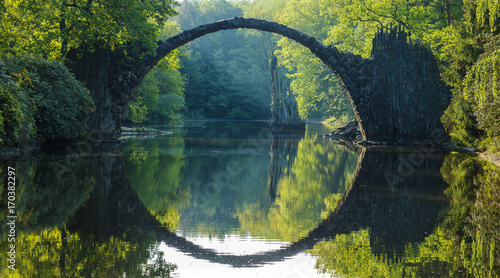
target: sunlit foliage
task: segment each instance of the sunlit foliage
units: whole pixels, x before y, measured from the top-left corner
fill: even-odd
[[[291,85],[299,105],[299,114],[304,119],[328,119],[348,121],[354,117],[352,107],[334,74],[318,59],[307,49],[288,39],[282,37],[278,42],[280,62],[291,72],[288,76],[292,79]],[[329,29],[338,24],[338,15],[330,11],[334,6],[324,1],[295,0],[288,1],[282,11],[275,11],[279,16],[279,22],[302,31],[329,45]]]
[[[151,123],[171,123],[177,121],[180,114],[185,108],[184,94],[185,84],[185,77],[181,74],[179,70],[181,66],[181,56],[186,54],[184,48],[173,50],[168,56],[167,56],[148,74],[147,74],[134,94],[128,104],[128,111],[127,118],[138,124],[147,121]],[[160,40],[165,40],[174,35],[180,32],[180,27],[176,21],[167,21],[161,30],[159,37]]]
[[[500,150],[500,61],[500,48],[496,48],[498,49],[491,53],[486,53],[481,56],[477,62],[466,75],[464,87],[464,96],[471,105],[473,110],[473,114],[477,122],[477,128],[485,132],[487,136],[487,146],[495,150]],[[496,41],[500,41],[499,36]]]
[[[69,51],[76,50],[78,55],[83,55],[85,51],[93,52],[98,48],[108,49],[114,51],[118,50],[137,54],[139,49],[151,49],[156,46],[155,41],[159,29],[168,17],[172,16],[175,12],[172,6],[176,2],[169,0],[151,1],[153,0],[141,1],[126,0],[117,2],[109,0],[95,1],[86,1],[82,0],[74,1],[63,0],[43,1],[11,0],[13,1],[5,1],[5,12],[2,18],[2,23],[5,35],[1,37],[2,45],[10,46],[1,50],[14,54],[27,53],[53,59],[58,59],[65,56]]]
[[[443,59],[446,63],[443,74],[445,80],[454,87],[454,99],[443,117],[443,122],[455,143],[461,145],[475,146],[481,148],[488,148],[493,151],[498,150],[498,124],[499,120],[498,107],[495,96],[499,94],[497,65],[499,45],[499,37],[498,20],[500,7],[497,1],[477,1],[469,0],[464,2],[463,10],[465,20],[455,25],[450,31],[448,36],[450,37],[448,55]]]

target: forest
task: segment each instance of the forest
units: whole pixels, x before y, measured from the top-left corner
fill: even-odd
[[[327,45],[365,57],[370,57],[372,38],[378,29],[401,25],[411,34],[412,40],[427,46],[437,58],[443,79],[453,92],[453,99],[441,120],[454,144],[497,152],[500,148],[500,102],[499,93],[500,43],[500,2],[496,0],[282,0],[210,0],[112,1],[56,0],[52,1],[2,0],[0,6],[0,146],[20,146],[34,140],[45,142],[57,140],[69,141],[85,138],[87,121],[95,108],[85,83],[72,73],[82,60],[90,59],[102,51],[122,54],[125,61],[155,48],[156,42],[201,24],[238,16],[258,18],[278,22],[311,35]],[[161,123],[176,125],[183,119],[217,119],[268,120],[270,111],[270,73],[269,62],[273,53],[277,55],[281,67],[298,102],[300,115],[305,120],[337,121],[346,122],[354,118],[351,105],[335,75],[305,48],[290,40],[273,34],[252,30],[231,30],[208,35],[174,51],[157,65],[145,78],[129,102],[126,117],[130,124]]]

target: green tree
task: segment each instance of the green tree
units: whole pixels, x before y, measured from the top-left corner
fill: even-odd
[[[498,55],[500,30],[498,28],[500,6],[494,1],[470,1],[464,1],[464,20],[453,29],[448,55],[449,66],[445,71],[443,75],[446,81],[454,87],[454,100],[443,117],[443,121],[456,144],[463,145],[499,148],[494,144],[498,135],[499,116],[495,102],[495,97],[498,93],[497,78],[498,74],[496,69],[497,65],[494,61]]]
[[[36,108],[33,99],[26,88],[32,88],[32,84],[30,79],[30,75],[26,68],[8,69],[7,64],[11,67],[15,64],[11,61],[13,57],[6,59],[0,59],[0,119],[0,145],[10,145],[21,144],[35,136],[35,124],[34,115]]]
[[[395,25],[401,25],[411,32],[413,40],[419,39],[429,45],[433,51],[440,51],[440,43],[444,36],[446,36],[446,32],[442,32],[443,28],[450,26],[453,21],[462,19],[461,9],[462,5],[462,0],[438,0],[394,1],[390,0],[374,1],[375,0],[365,1],[358,0],[350,1],[344,1],[324,0],[328,3],[325,12],[336,16],[338,23],[329,28],[327,42],[335,45],[341,50],[369,57],[371,50],[371,41],[376,31],[381,28],[388,28]]]
[[[270,100],[270,86],[269,61],[272,52],[269,48],[268,36],[258,32],[251,33],[240,30],[230,30],[205,36],[190,43],[188,55],[182,57],[183,68],[181,70],[186,77],[186,105],[191,117],[202,117],[240,119],[262,119],[268,117]],[[179,22],[183,30],[202,24],[243,15],[244,14],[245,4],[228,1],[184,1],[176,18]]]
[[[180,56],[186,54],[184,49],[176,49],[166,57],[153,69],[147,74],[128,104],[128,109],[130,112],[127,117],[135,123],[140,119],[141,122],[147,120],[151,122],[162,123],[167,123],[182,116],[180,114],[185,108],[184,93],[185,83],[185,79],[179,70],[181,66]],[[180,28],[176,21],[167,21],[161,31],[159,36],[160,40],[165,40],[174,35],[180,32]],[[140,114],[146,114],[141,116]]]
[[[129,102],[130,116],[131,120],[139,126],[145,121],[147,120],[148,109],[147,106],[145,106],[141,100],[136,100],[138,101],[131,101]]]
[[[153,0],[139,1],[127,0],[118,2],[109,0],[95,1],[70,1],[66,0],[46,1],[36,1],[17,0],[5,2],[5,13],[2,20],[8,35],[2,38],[3,42],[12,46],[12,53],[29,53],[48,58],[58,58],[65,57],[69,52],[76,51],[78,55],[82,55],[86,52],[93,52],[100,48],[111,50],[127,51],[128,55],[139,52],[140,48],[152,50],[155,46],[155,40],[159,30],[167,18],[175,14],[173,7],[177,2],[170,0],[151,1]]]
[[[20,106],[19,102],[13,97],[11,93],[2,87],[0,87],[0,145],[13,145],[16,143],[18,131],[21,126],[23,115]]]
[[[473,114],[477,122],[477,128],[483,130],[487,138],[486,144],[492,149],[497,151],[500,150],[500,102],[499,98],[500,86],[500,47],[496,47],[496,50],[492,53],[483,53],[476,63],[467,74],[465,79],[464,96],[473,108]],[[500,35],[498,39],[500,42]]]
[[[72,70],[77,80],[84,82],[91,93],[92,97],[96,99],[96,113],[92,114],[89,123],[89,128],[101,130],[106,137],[113,137],[115,126],[103,124],[103,120],[112,120],[111,106],[106,104],[102,99],[111,99],[111,89],[108,82],[111,75],[111,68],[122,66],[125,62],[138,61],[146,52],[154,50],[157,46],[156,42],[161,28],[169,17],[175,14],[174,6],[178,3],[172,0],[147,0],[143,1],[127,0],[118,2],[113,0],[87,1],[70,1],[66,0],[42,1],[16,0],[5,2],[5,12],[2,18],[3,34],[0,45],[9,45],[4,50],[12,54],[28,54],[49,59],[63,60]]]
[[[335,75],[318,59],[307,49],[286,38],[282,38],[278,41],[278,45],[282,49],[277,51],[280,63],[284,65],[290,72],[289,77],[292,81],[291,86],[299,104],[299,113],[303,119],[312,118],[352,119],[354,115],[351,105],[339,83]],[[324,1],[297,0],[293,1],[289,1],[281,12],[279,12],[279,22],[302,31],[325,43],[327,42],[329,28],[338,24],[338,15],[334,13],[328,12],[332,6],[338,6]]]

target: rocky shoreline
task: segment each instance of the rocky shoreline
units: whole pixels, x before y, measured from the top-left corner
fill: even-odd
[[[122,127],[122,129],[120,137],[129,136],[139,136],[158,135],[171,135],[175,133],[171,131],[163,131],[152,129],[131,128],[126,127]]]
[[[357,121],[347,123],[345,126],[340,127],[333,131],[325,135],[318,135],[322,137],[337,141],[340,144],[349,147],[368,147],[413,146],[419,141],[415,140],[406,142],[383,142],[367,141],[363,140],[360,130],[359,130]],[[446,150],[453,151],[465,152],[476,155],[483,159],[493,163],[499,167],[500,167],[500,154],[495,154],[480,152],[473,148],[459,148],[449,141],[437,144],[436,147]]]
[[[318,137],[322,137],[337,141],[339,142],[339,144],[350,146],[368,147],[385,146],[416,146],[423,140],[413,139],[399,139],[395,142],[389,141],[377,141],[363,140],[357,121],[353,121],[348,123],[344,126],[340,127],[333,131],[325,135]],[[444,139],[440,139],[436,142],[434,142],[436,147],[448,150],[457,151],[462,150],[454,145],[453,143],[448,140]]]
[[[329,138],[327,139],[338,141],[340,145],[353,146],[360,146],[364,147],[369,146],[376,146],[395,145],[388,142],[379,142],[373,141],[363,140],[361,132],[359,129],[357,121],[353,121],[346,124],[345,126],[339,127],[335,130],[325,135],[319,137]]]

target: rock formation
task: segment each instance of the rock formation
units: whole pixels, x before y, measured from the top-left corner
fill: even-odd
[[[269,122],[269,126],[272,131],[301,130],[305,130],[305,124],[302,120],[299,115],[297,102],[294,96],[289,83],[288,80],[282,80],[279,71],[277,57],[273,55],[271,62],[271,94],[272,98],[271,109],[271,118]]]

